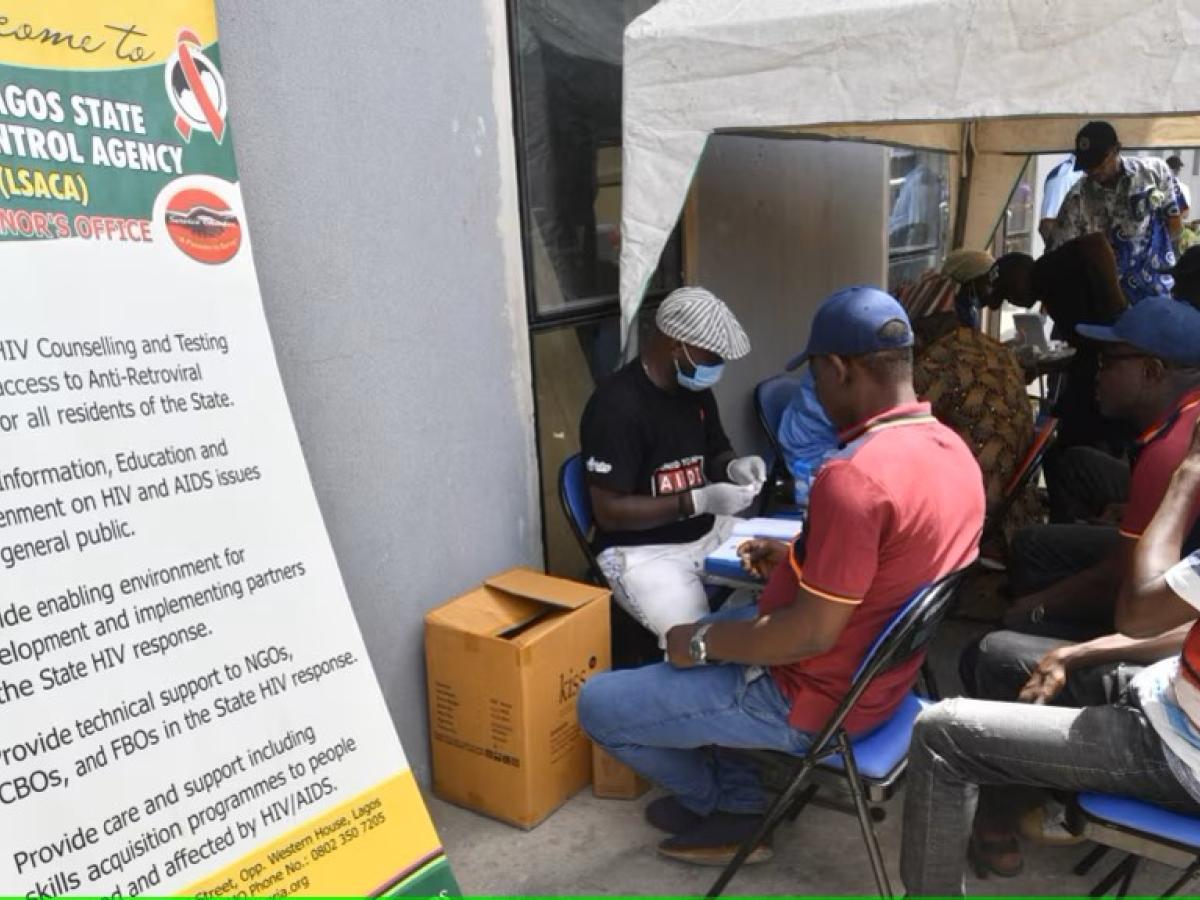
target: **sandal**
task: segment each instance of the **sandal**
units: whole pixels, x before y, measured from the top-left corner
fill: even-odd
[[[1015,877],[1023,871],[1023,863],[1019,843],[1015,836],[1010,835],[1003,837],[984,837],[973,831],[968,847],[968,860],[978,878],[985,879],[991,874],[1006,878]]]

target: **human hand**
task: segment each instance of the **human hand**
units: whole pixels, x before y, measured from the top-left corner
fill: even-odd
[[[1065,687],[1068,673],[1067,664],[1068,656],[1064,648],[1056,648],[1043,656],[1018,694],[1018,701],[1040,705],[1048,703],[1060,694]]]
[[[786,560],[789,550],[789,545],[783,542],[774,540],[756,538],[742,542],[736,549],[743,568],[749,573],[765,580],[769,577],[778,564]]]
[[[762,458],[756,455],[750,455],[731,460],[727,467],[727,475],[733,483],[741,485],[752,485],[761,486],[767,479],[767,470],[765,462]]]
[[[760,484],[750,484],[746,485],[725,483],[714,483],[691,491],[691,499],[695,515],[712,514],[733,515],[750,506],[759,492]]]
[[[691,656],[690,645],[692,637],[699,628],[698,623],[688,623],[674,626],[668,630],[666,637],[666,659],[669,663],[678,668],[689,668],[695,665]]]

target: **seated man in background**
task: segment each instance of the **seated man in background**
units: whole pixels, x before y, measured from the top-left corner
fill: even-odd
[[[1133,544],[1144,530],[1161,499],[1171,472],[1182,458],[1192,426],[1200,414],[1200,311],[1165,297],[1151,297],[1128,309],[1113,325],[1078,325],[1078,333],[1101,344],[1097,393],[1103,414],[1129,423],[1138,433],[1128,501],[1118,525],[1054,524],[1027,527],[1014,536],[1009,568],[1012,591],[1019,597],[1005,617],[1005,626],[1018,631],[1076,640],[1087,639],[1112,632],[1116,592],[1127,577]]]
[[[976,859],[977,833],[970,828],[971,799],[977,787],[1018,785],[1073,792],[1092,791],[1124,795],[1194,815],[1200,812],[1200,755],[1195,736],[1200,725],[1200,628],[1193,624],[1200,609],[1200,553],[1179,562],[1180,548],[1190,528],[1200,496],[1200,438],[1192,425],[1185,434],[1191,445],[1164,492],[1162,503],[1130,555],[1130,574],[1120,593],[1116,617],[1122,633],[1133,639],[1146,639],[1188,627],[1182,653],[1157,663],[1136,675],[1121,703],[1077,709],[962,699],[946,700],[923,712],[917,720],[909,753],[901,860],[902,876],[909,895],[962,896],[964,857]]]
[[[1075,707],[1100,706],[1127,702],[1130,682],[1149,664],[1179,654],[1190,626],[1185,625],[1149,639],[1139,639],[1116,633],[1079,643],[1006,631],[992,632],[962,656],[960,669],[966,695],[975,699]],[[1047,798],[1042,790],[984,785],[980,788],[971,859],[980,876],[993,873],[1007,878],[1019,874],[1023,867],[1018,832],[1043,843],[1074,843],[1078,840],[1064,830],[1062,805]]]
[[[654,332],[643,343],[639,358],[599,385],[586,406],[581,423],[581,448],[596,526],[594,549],[617,602],[660,640],[673,625],[695,621],[710,611],[700,576],[705,557],[727,539],[733,528],[732,516],[751,505],[767,477],[764,461],[756,456],[736,458],[723,428],[711,388],[718,382],[726,360],[741,358],[751,350],[747,335],[726,305],[703,288],[691,287],[675,290],[656,311]]]
[[[713,864],[728,860],[756,826],[768,802],[753,764],[713,752],[712,745],[801,753],[842,699],[863,656],[894,613],[916,589],[974,560],[985,505],[978,467],[960,438],[930,415],[929,405],[916,401],[911,379],[912,331],[902,308],[892,297],[875,288],[855,286],[827,297],[816,314],[804,358],[812,366],[818,397],[839,431],[845,449],[823,466],[813,485],[805,531],[794,545],[752,540],[740,548],[746,566],[769,579],[756,607],[723,610],[704,623],[677,626],[667,634],[668,663],[596,675],[585,684],[577,701],[580,724],[602,748],[672,793],[646,808],[649,823],[673,835],[659,844],[660,853],[685,861]],[[888,718],[910,690],[921,660],[915,659],[876,678],[845,724],[852,735],[868,731]],[[763,846],[749,860],[762,861],[770,852]]]
[[[1068,242],[1036,260],[1024,253],[1008,253],[998,261],[994,293],[998,304],[1004,300],[1027,310],[1039,303],[1054,323],[1052,337],[1066,342],[1076,351],[1063,376],[1064,381],[1052,412],[1059,420],[1055,457],[1076,446],[1091,449],[1063,460],[1063,471],[1068,473],[1087,468],[1088,459],[1103,454],[1102,464],[1122,452],[1126,439],[1119,426],[1101,417],[1095,396],[1097,345],[1080,337],[1074,327],[1082,322],[1111,324],[1129,304],[1121,289],[1114,252],[1104,235],[1092,234]],[[1047,458],[1047,479],[1051,495],[1051,521],[1074,521],[1075,511],[1063,512],[1053,459]]]

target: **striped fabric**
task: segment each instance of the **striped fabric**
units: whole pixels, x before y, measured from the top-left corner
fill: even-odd
[[[706,289],[698,287],[685,287],[673,291],[659,307],[655,319],[658,329],[669,337],[716,354],[725,360],[739,359],[750,353],[750,342],[743,328],[725,304]]]
[[[953,310],[959,284],[949,277],[933,270],[929,270],[920,276],[917,281],[903,284],[895,295],[908,314],[911,321],[941,312]]]

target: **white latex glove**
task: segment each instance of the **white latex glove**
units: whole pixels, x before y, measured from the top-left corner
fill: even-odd
[[[707,514],[734,515],[747,507],[753,502],[759,491],[760,484],[751,484],[747,485],[724,483],[715,483],[690,491],[695,516]]]
[[[741,485],[749,485],[753,484],[761,486],[767,479],[767,470],[765,462],[762,458],[756,455],[750,455],[731,460],[727,467],[727,475],[733,483]]]

